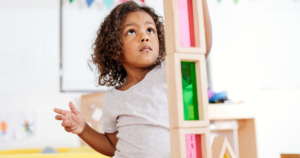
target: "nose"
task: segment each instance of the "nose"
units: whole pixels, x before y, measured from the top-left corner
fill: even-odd
[[[141,37],[140,42],[145,42],[143,41],[149,42],[149,38],[147,34],[145,33],[143,33]]]
[[[141,41],[142,42],[146,41],[147,42],[150,40],[147,38],[142,38]]]

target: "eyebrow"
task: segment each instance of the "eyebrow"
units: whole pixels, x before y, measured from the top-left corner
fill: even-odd
[[[135,25],[136,26],[138,24],[134,23],[128,23],[123,27],[125,28],[129,26],[134,26]],[[147,25],[145,24],[150,24],[155,26],[153,22],[148,21],[144,24]]]

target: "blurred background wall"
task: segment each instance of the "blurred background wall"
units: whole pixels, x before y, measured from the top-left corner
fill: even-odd
[[[208,0],[208,5],[210,12],[212,22],[213,38],[213,46],[208,61],[209,61],[211,88],[216,91],[220,91],[227,90],[229,99],[236,101],[242,101],[254,107],[256,113],[255,117],[258,158],[276,157],[279,158],[281,153],[300,153],[300,128],[298,125],[300,122],[300,115],[296,113],[300,110],[300,74],[300,66],[299,62],[300,56],[300,1],[288,0],[289,1],[275,0],[239,0],[236,5],[232,0],[223,0],[219,3],[215,1]]]
[[[105,87],[95,87],[96,81],[96,73],[89,70],[87,63],[92,51],[91,47],[97,30],[104,18],[114,6],[121,2],[114,0],[110,7],[101,0],[97,0],[88,8],[84,0],[74,0],[71,4],[68,0],[63,0],[62,10],[62,31],[60,35],[60,0],[54,0],[0,0],[0,114],[4,114],[25,111],[36,111],[36,134],[32,137],[25,139],[6,141],[0,141],[0,149],[42,148],[46,146],[59,147],[75,147],[80,145],[79,138],[75,135],[65,132],[58,121],[54,119],[55,114],[52,108],[68,109],[68,102],[72,100],[79,109],[81,95],[96,91],[106,91]],[[236,102],[242,101],[254,107],[256,112],[256,131],[258,154],[259,158],[272,157],[280,157],[280,153],[300,153],[300,113],[300,61],[300,4],[300,0],[241,0],[237,1],[231,0],[207,0],[209,10],[212,23],[213,37],[213,46],[208,59],[210,88],[216,92],[227,91],[229,99]],[[145,0],[146,4],[155,8],[158,14],[163,15],[163,0]],[[60,41],[62,48],[62,58],[60,58]],[[62,60],[62,69],[59,67]]]

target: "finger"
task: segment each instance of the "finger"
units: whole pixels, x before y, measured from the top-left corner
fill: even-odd
[[[65,129],[67,132],[71,132],[77,129],[77,126],[72,126],[74,127],[65,127]]]
[[[69,104],[69,106],[72,112],[76,115],[80,114],[80,113],[75,107],[71,101]]]
[[[64,115],[68,112],[67,111],[60,109],[54,108],[54,112],[58,113],[59,114]]]
[[[65,117],[62,115],[56,115],[55,118],[57,120],[64,120]]]
[[[71,127],[72,125],[71,121],[63,121],[61,125],[64,127]]]
[[[55,118],[57,120],[63,120],[63,116],[61,115],[56,115]]]

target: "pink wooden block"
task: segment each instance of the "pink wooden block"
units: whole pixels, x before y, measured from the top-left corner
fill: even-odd
[[[187,153],[186,157],[189,158],[202,158],[201,145],[201,135],[197,134],[198,135],[192,134],[187,134],[185,135],[186,147],[186,155]]]
[[[186,140],[186,150],[187,158],[197,158],[196,144],[195,135],[196,134],[187,134],[186,136],[185,134]]]
[[[187,0],[178,0],[177,3],[178,7],[179,29],[180,43],[181,47],[191,47],[190,36],[189,18],[188,11],[188,4]]]

